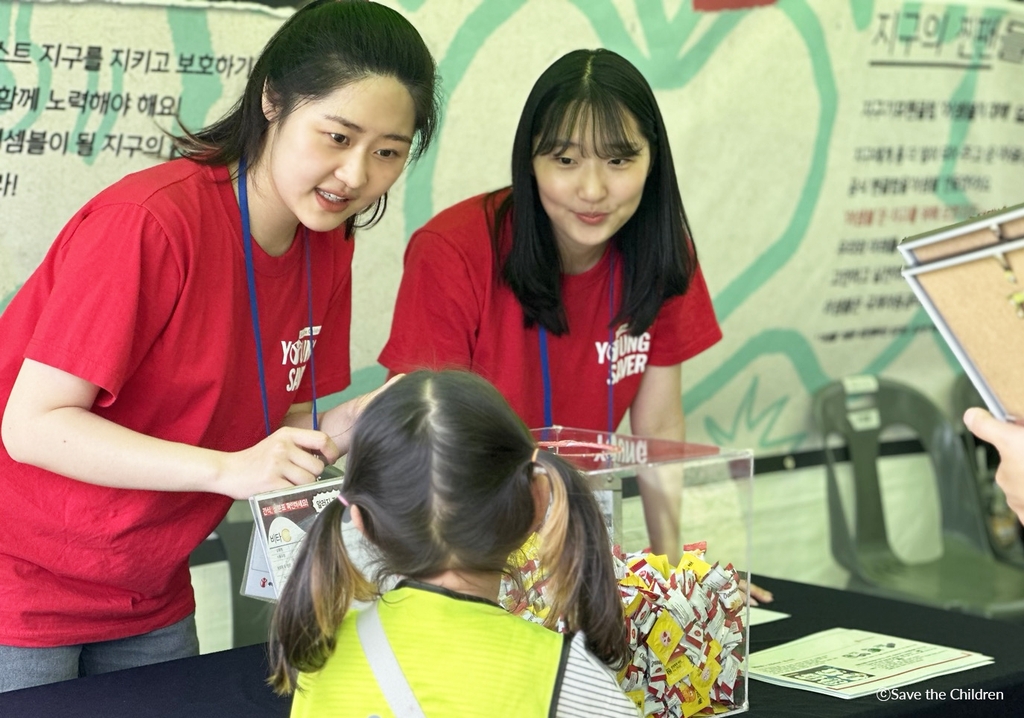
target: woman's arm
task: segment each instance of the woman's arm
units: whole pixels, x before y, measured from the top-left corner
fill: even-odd
[[[638,392],[631,405],[630,412],[631,431],[636,435],[680,441],[685,441],[685,423],[681,395],[681,363],[670,366],[646,366]]]
[[[631,429],[634,434],[656,438],[685,441],[685,423],[681,394],[681,364],[670,366],[648,366],[630,410]],[[663,475],[653,472],[646,476],[641,472],[640,492],[652,550],[667,554],[674,563],[681,557],[682,547],[680,540],[680,511],[684,476]],[[770,602],[774,599],[770,592],[750,583],[749,590],[752,605]]]
[[[327,433],[285,426],[251,448],[236,452],[222,452],[154,438],[126,428],[91,412],[99,387],[76,376],[41,363],[26,359],[15,381],[2,420],[2,440],[12,459],[89,483],[119,488],[173,491],[206,491],[244,500],[254,494],[312,481],[325,467],[314,451],[333,463],[341,454]]]
[[[685,441],[685,423],[681,398],[681,364],[667,366],[648,366],[641,380],[639,390],[630,407],[630,431],[637,436],[681,441]],[[682,552],[680,537],[680,511],[683,485],[681,472],[655,470],[638,471],[640,494],[651,548],[654,553],[665,554],[674,563],[680,560]]]

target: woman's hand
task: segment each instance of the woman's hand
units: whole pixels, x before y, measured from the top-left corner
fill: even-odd
[[[769,603],[773,601],[773,594],[769,591],[758,586],[741,579],[738,584],[742,590],[749,594],[749,606],[757,606],[763,603]]]
[[[340,457],[340,453],[334,441],[325,432],[284,426],[251,448],[237,452],[222,454],[223,459],[215,482],[210,490],[236,499],[246,499],[255,494],[312,482],[321,474],[328,463],[332,463]]]
[[[376,396],[401,379],[405,374],[397,374],[391,378],[383,385],[375,390],[354,398],[324,413],[320,425],[322,430],[327,433],[333,441],[341,455],[347,454],[351,445],[351,433],[356,421],[363,410]]]
[[[1000,421],[982,408],[971,408],[966,411],[963,418],[966,427],[978,438],[991,444],[999,451],[1000,462],[995,475],[996,481],[1005,494],[1008,506],[1014,511],[1020,520],[1024,522],[1024,426],[1014,423]]]

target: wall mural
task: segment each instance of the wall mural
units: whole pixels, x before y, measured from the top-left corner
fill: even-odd
[[[655,90],[667,122],[683,195],[725,339],[684,366],[684,401],[691,440],[744,448],[768,455],[813,448],[821,442],[810,427],[810,396],[827,381],[850,374],[876,373],[913,384],[946,406],[958,366],[903,280],[895,244],[901,239],[1024,200],[1024,4],[1014,1],[917,2],[868,0],[388,0],[420,29],[439,62],[447,104],[437,144],[395,186],[386,220],[360,236],[356,257],[352,394],[381,384],[385,372],[374,361],[386,338],[407,236],[433,213],[470,195],[506,184],[517,114],[533,81],[552,60],[573,48],[603,46],[623,54],[642,70]],[[200,126],[224,113],[238,96],[254,56],[291,9],[244,3],[0,3],[0,301],[6,303],[37,263],[66,219],[97,190],[121,176],[168,156],[167,129]]]

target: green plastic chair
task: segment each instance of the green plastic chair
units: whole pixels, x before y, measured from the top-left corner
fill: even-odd
[[[877,390],[847,394],[843,381],[830,383],[814,394],[813,416],[824,439],[831,543],[834,559],[851,574],[848,589],[996,618],[1013,619],[1024,616],[1024,569],[998,560],[990,546],[974,474],[963,443],[953,426],[933,402],[915,389],[894,381],[877,378]],[[942,519],[942,556],[930,562],[906,564],[892,552],[887,534],[877,470],[880,432],[897,424],[914,431],[930,458],[937,483]],[[834,434],[845,440],[854,474],[855,526],[850,531],[835,474],[836,458],[827,441]]]

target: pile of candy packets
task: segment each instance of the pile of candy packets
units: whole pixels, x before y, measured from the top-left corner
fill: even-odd
[[[646,717],[675,718],[726,713],[745,705],[746,639],[745,619],[747,599],[734,568],[705,562],[706,542],[687,545],[679,565],[673,567],[664,556],[641,553],[624,553],[614,546],[615,565],[633,659],[618,674],[619,684]],[[536,545],[532,540],[514,557],[520,580],[504,579],[499,600],[506,610],[542,624],[549,613],[544,598],[545,577],[538,563]]]

